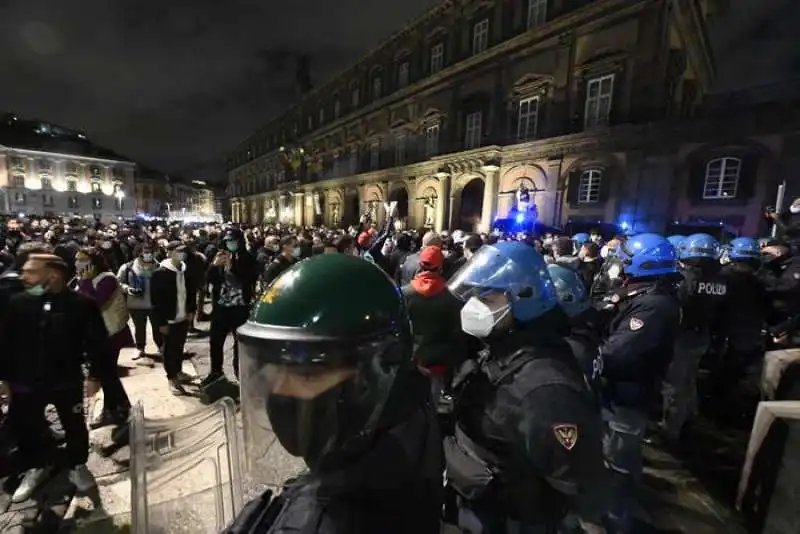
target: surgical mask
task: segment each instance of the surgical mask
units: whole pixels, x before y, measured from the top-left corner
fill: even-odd
[[[38,285],[30,286],[25,289],[28,294],[34,296],[43,296],[46,292],[46,286],[39,284]]]
[[[612,264],[614,265],[610,265],[607,271],[607,275],[609,279],[613,280],[618,279],[620,275],[622,270],[621,266],[617,264]]]
[[[226,241],[225,244],[227,250],[231,252],[237,252],[239,248],[239,244],[235,241]]]
[[[152,262],[153,260],[153,254],[151,253],[143,253],[142,256],[142,260],[145,262]]]
[[[460,313],[462,330],[468,334],[478,338],[486,338],[492,333],[497,325],[510,313],[511,309],[510,303],[501,306],[497,309],[493,310],[491,306],[477,297],[471,297],[462,308]]]
[[[85,274],[89,272],[91,268],[91,263],[87,261],[75,261],[75,266],[76,274],[81,275]]]
[[[176,253],[175,256],[176,260],[182,262],[184,262],[186,259],[186,253]]]
[[[107,241],[101,244],[101,248],[105,250],[108,250],[112,248],[112,243]]]
[[[299,247],[295,247],[292,251],[292,255],[296,258],[299,258],[301,254],[301,250]]]

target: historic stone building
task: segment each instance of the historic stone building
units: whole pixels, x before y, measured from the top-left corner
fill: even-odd
[[[755,231],[761,220],[755,206],[770,198],[780,177],[775,163],[783,151],[783,134],[766,135],[745,118],[731,118],[728,124],[696,118],[715,74],[704,25],[710,7],[702,0],[446,0],[418,18],[338,76],[304,95],[298,104],[244,141],[227,159],[233,220],[244,223],[349,224],[368,211],[380,222],[384,200],[397,200],[401,216],[410,227],[488,229],[494,218],[508,214],[520,183],[531,190],[541,223],[557,226],[572,220],[625,222],[640,229],[660,229],[674,218],[725,221],[744,231]],[[746,139],[733,134],[747,130]]]

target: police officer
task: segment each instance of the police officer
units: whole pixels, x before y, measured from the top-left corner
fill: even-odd
[[[657,396],[660,383],[673,354],[673,341],[680,322],[680,303],[676,293],[677,259],[675,249],[664,237],[654,234],[640,234],[629,239],[625,244],[618,247],[618,259],[622,265],[621,286],[612,302],[616,310],[600,349],[603,361],[604,397],[608,407],[603,413],[607,426],[603,449],[612,475],[613,500],[608,520],[613,532],[628,533],[634,528],[632,514],[635,509],[642,472],[642,443],[646,422],[645,411],[650,402]]]
[[[543,258],[532,246],[518,242],[501,242],[481,248],[451,280],[450,290],[466,302],[461,313],[462,329],[486,344],[478,359],[466,362],[454,380],[456,435],[444,439],[448,482],[460,496],[459,525],[463,532],[474,534],[515,532],[536,533],[554,531],[572,509],[585,521],[597,524],[605,506],[594,491],[602,487],[605,475],[601,448],[602,426],[597,406],[570,348],[563,338],[568,332],[568,322],[560,307]]]
[[[701,359],[710,348],[712,329],[727,295],[727,286],[720,274],[719,251],[720,246],[716,239],[708,234],[698,233],[686,238],[679,250],[680,269],[683,279],[677,288],[682,307],[682,322],[674,346],[676,350],[665,381],[663,415],[663,428],[669,441],[677,442],[690,416],[697,412],[697,375]]]
[[[570,345],[590,385],[598,393],[600,380],[602,373],[602,360],[599,355],[599,348],[600,340],[596,320],[597,311],[591,306],[583,281],[577,273],[560,265],[552,264],[548,266],[548,271],[553,281],[559,303],[563,311],[570,319],[570,333],[565,339]]]
[[[275,437],[289,454],[304,459],[311,473],[289,484],[277,499],[266,494],[248,504],[226,533],[303,533],[339,534],[406,533],[439,534],[442,505],[444,464],[429,383],[412,362],[412,336],[403,298],[390,278],[375,265],[349,254],[318,255],[291,266],[271,284],[253,310],[250,320],[239,328],[241,392],[247,471],[256,483],[266,483],[274,469],[266,453]]]
[[[770,308],[770,303],[763,285],[758,276],[758,271],[761,265],[760,243],[753,238],[741,237],[730,242],[727,253],[729,263],[721,269],[720,274],[727,288],[726,305],[720,309],[717,323],[720,337],[725,340],[726,351],[712,375],[712,383],[715,387],[711,398],[723,410],[729,405],[725,402],[730,398],[731,385],[741,378],[743,370],[750,364],[759,362],[764,350],[762,330]]]
[[[681,235],[673,235],[666,238],[673,246],[678,254],[679,255],[682,248],[687,239],[687,236]]]

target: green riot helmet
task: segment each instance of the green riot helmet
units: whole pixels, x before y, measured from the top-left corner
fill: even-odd
[[[402,399],[402,387],[414,370],[410,324],[401,292],[380,268],[355,256],[343,254],[317,255],[292,266],[272,283],[255,306],[247,323],[238,329],[242,412],[249,474],[257,480],[270,477],[269,448],[275,437],[289,454],[303,459],[313,471],[335,467],[344,458],[356,455],[368,448],[374,433],[389,421],[398,398]]]

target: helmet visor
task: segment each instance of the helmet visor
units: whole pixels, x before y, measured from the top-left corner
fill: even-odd
[[[545,268],[539,273],[525,269],[512,259],[490,246],[484,246],[452,277],[448,285],[449,290],[460,299],[465,302],[474,296],[479,297],[488,293],[499,292],[509,293],[509,298],[514,301],[523,293],[526,298],[537,298],[536,292],[541,291],[541,279],[549,279],[549,274]]]

